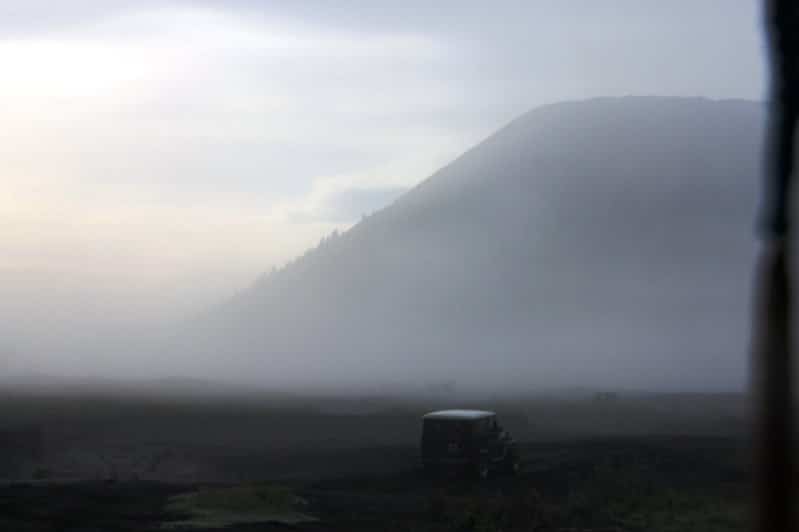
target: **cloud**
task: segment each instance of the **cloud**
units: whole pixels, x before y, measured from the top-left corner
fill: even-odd
[[[345,224],[357,221],[360,217],[368,215],[388,205],[406,191],[409,187],[386,185],[368,187],[360,186],[330,190],[316,198],[302,209],[293,211],[290,215],[291,219],[298,222],[320,222],[341,223]]]
[[[0,111],[7,141],[0,154],[7,180],[87,184],[115,182],[154,188],[148,196],[174,199],[181,195],[163,192],[175,183],[190,199],[213,183],[213,201],[239,190],[238,199],[268,196],[269,203],[304,193],[319,175],[353,173],[410,154],[428,155],[455,136],[460,128],[450,124],[459,102],[446,82],[429,74],[446,56],[446,47],[433,38],[409,32],[380,33],[332,28],[311,22],[299,23],[275,18],[250,20],[235,11],[202,8],[152,7],[148,10],[115,12],[84,28],[65,30],[39,37],[0,41],[0,59],[6,67],[0,74],[0,99],[15,102]],[[404,177],[419,180],[423,174]],[[461,137],[458,150],[466,146]]]
[[[481,126],[457,122],[460,100],[435,72],[450,51],[434,37],[407,30],[401,32],[327,26],[316,20],[287,20],[277,12],[268,17],[248,17],[235,10],[177,2],[109,3],[101,2],[76,3],[74,12],[55,7],[46,21],[39,16],[48,7],[39,2],[19,11],[12,29],[0,21],[0,59],[6,67],[0,74],[0,100],[15,103],[0,109],[5,141],[0,148],[0,233],[4,254],[0,270],[0,314],[8,331],[21,332],[27,323],[49,322],[51,330],[78,330],[74,320],[92,324],[117,317],[152,321],[194,310],[233,294],[264,271],[302,253],[329,232],[379,208],[462,150]],[[94,312],[73,313],[90,301]],[[0,13],[12,7],[0,0]],[[324,179],[329,175],[359,177]]]
[[[399,168],[386,166],[357,174],[323,177],[315,179],[307,194],[278,203],[270,212],[270,219],[278,223],[296,226],[315,226],[326,233],[333,229],[345,230],[361,218],[387,206],[413,186],[400,179],[386,178]],[[421,175],[429,175],[432,171],[417,169]]]

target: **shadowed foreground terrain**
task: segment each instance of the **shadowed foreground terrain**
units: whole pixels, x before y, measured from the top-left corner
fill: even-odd
[[[285,396],[231,397],[201,401],[195,398],[145,399],[129,396],[25,395],[6,393],[1,404],[6,448],[0,463],[5,480],[0,489],[0,530],[76,531],[176,529],[285,530],[737,530],[745,528],[748,496],[747,447],[743,434],[745,415],[742,398],[734,395],[572,394],[557,396],[495,400],[433,399],[298,398]],[[418,468],[419,414],[455,401],[460,406],[483,405],[497,410],[504,424],[520,442],[525,471],[516,478],[496,477],[482,483],[459,477],[427,479]]]

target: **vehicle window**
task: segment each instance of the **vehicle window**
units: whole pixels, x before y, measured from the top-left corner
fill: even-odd
[[[469,426],[466,422],[458,420],[427,420],[424,425],[425,436],[435,439],[445,439],[453,441],[457,441],[463,438],[469,432]]]

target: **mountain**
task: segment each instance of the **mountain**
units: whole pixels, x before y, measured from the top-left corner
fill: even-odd
[[[261,278],[253,287],[194,323],[188,346],[197,365],[265,382],[291,381],[347,386],[379,382],[419,382],[452,379],[461,385],[505,390],[560,386],[605,386],[697,389],[740,387],[745,382],[749,295],[764,109],[759,102],[625,96],[542,106],[523,115],[378,212],[343,233],[331,237],[283,269]]]

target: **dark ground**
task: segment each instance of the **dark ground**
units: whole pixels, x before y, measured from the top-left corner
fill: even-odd
[[[486,406],[495,410],[520,443],[526,469],[518,478],[496,477],[482,483],[459,477],[428,479],[418,469],[417,445],[420,413],[447,404],[447,400],[409,401],[327,399],[303,402],[282,398],[232,399],[201,402],[194,400],[143,400],[139,398],[6,395],[0,408],[7,435],[15,427],[35,428],[42,435],[40,450],[6,449],[0,461],[6,480],[0,487],[0,531],[122,531],[155,530],[187,518],[167,501],[176,494],[229,486],[279,486],[300,498],[302,512],[320,520],[292,527],[275,523],[236,525],[227,530],[307,530],[311,531],[452,530],[690,531],[743,530],[747,524],[749,472],[742,399],[732,396],[580,396],[471,403],[460,401],[446,406]]]

